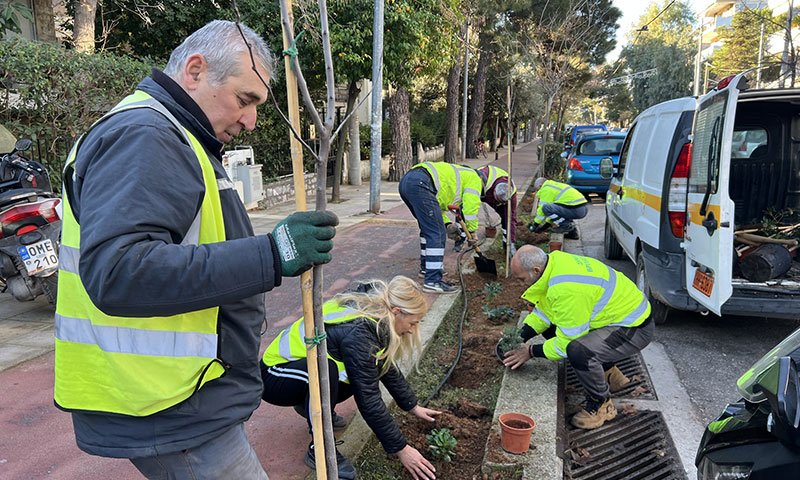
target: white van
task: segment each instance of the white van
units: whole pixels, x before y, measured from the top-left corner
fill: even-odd
[[[688,97],[662,103],[645,110],[635,119],[622,148],[618,171],[614,172],[607,196],[604,252],[607,259],[620,259],[625,253],[637,266],[637,285],[650,296],[655,321],[665,321],[670,309],[800,319],[800,278],[784,278],[763,282],[750,282],[733,273],[736,256],[732,234],[738,226],[760,223],[767,209],[800,208],[800,89],[747,91],[747,79],[741,74],[722,81],[717,89],[700,98]]]

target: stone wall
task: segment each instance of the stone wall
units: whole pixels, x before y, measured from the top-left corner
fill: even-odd
[[[264,186],[265,194],[265,198],[261,203],[263,208],[269,207],[278,204],[293,200],[295,197],[293,175],[286,175],[265,183]],[[316,173],[305,173],[305,186],[307,196],[314,194],[316,186]]]

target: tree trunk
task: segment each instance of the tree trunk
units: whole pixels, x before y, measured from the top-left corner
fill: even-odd
[[[348,126],[346,125],[339,130],[337,142],[337,147],[334,168],[334,179],[332,187],[332,191],[331,202],[336,203],[341,202],[340,193],[340,186],[342,181],[343,159],[346,148],[348,135]],[[348,94],[344,118],[348,118],[348,125],[353,119],[348,117],[353,110],[358,96],[360,92],[357,82],[351,80],[348,86]]]
[[[76,51],[84,53],[94,53],[95,49],[95,40],[94,36],[95,30],[95,15],[97,4],[97,0],[78,0],[75,10],[73,33],[73,43]]]
[[[392,127],[392,138],[394,154],[389,167],[389,181],[399,181],[403,175],[409,171],[413,165],[413,156],[410,131],[410,122],[409,93],[406,88],[401,87],[397,89],[394,95],[390,98],[389,103]]]
[[[37,40],[45,42],[56,42],[55,24],[54,19],[53,0],[33,0],[32,4],[34,13],[34,21]]]
[[[539,160],[538,172],[537,176],[541,176],[545,173],[546,151],[546,147],[549,138],[550,120],[550,114],[554,97],[553,95],[548,95],[543,120],[544,124]]]
[[[467,158],[476,158],[477,154],[475,146],[475,140],[479,138],[483,121],[485,105],[486,83],[486,77],[489,65],[491,62],[490,41],[487,35],[480,34],[480,53],[473,84],[473,94],[470,102],[468,114],[467,141]]]
[[[461,75],[461,70],[460,65],[456,62],[451,68],[448,75],[447,93],[446,100],[446,135],[444,149],[444,161],[448,163],[456,163],[458,150],[458,125],[460,109],[459,96],[459,90]]]

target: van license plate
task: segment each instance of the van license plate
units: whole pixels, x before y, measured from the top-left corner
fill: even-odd
[[[42,271],[58,267],[58,255],[51,240],[47,239],[30,245],[17,247],[20,257],[23,261],[29,276],[33,275]]]
[[[713,290],[714,282],[714,278],[698,269],[697,268],[693,281],[693,287],[700,292],[706,296],[710,298]]]

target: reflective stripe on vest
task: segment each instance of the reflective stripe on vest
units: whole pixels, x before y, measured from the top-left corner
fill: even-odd
[[[304,340],[305,336],[304,317],[302,317],[283,330],[270,344],[265,351],[262,359],[263,363],[269,367],[301,359],[307,357],[308,348]],[[330,300],[323,304],[323,322],[327,325],[331,325],[343,323],[359,318],[370,318],[357,310],[340,306],[336,300]],[[328,358],[336,364],[338,371],[338,378],[340,382],[349,383],[349,378],[343,361],[332,356],[328,352]],[[381,350],[376,356],[381,356]]]
[[[219,377],[226,371],[218,357],[217,307],[163,317],[124,317],[108,315],[94,305],[84,287],[80,275],[80,226],[75,219],[68,196],[63,195],[62,243],[60,253],[58,297],[55,320],[55,379],[54,398],[57,405],[66,410],[98,411],[134,416],[150,415],[174,406],[188,398],[206,383]],[[201,206],[181,244],[187,246],[225,241],[224,221],[218,188],[224,187],[217,181],[212,163],[199,141],[175,119],[164,106],[144,92],[138,91],[123,100],[91,128],[117,113],[135,108],[149,108],[164,116],[172,123],[195,153],[202,172],[205,189]],[[84,134],[72,148],[65,166],[65,177],[71,173]]]

